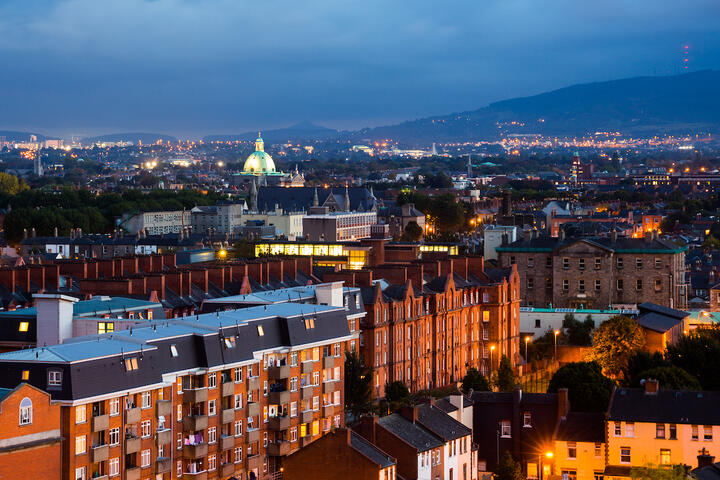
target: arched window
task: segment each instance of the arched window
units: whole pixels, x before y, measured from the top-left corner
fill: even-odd
[[[19,425],[28,425],[32,423],[32,403],[29,398],[25,397],[20,403],[19,414]]]

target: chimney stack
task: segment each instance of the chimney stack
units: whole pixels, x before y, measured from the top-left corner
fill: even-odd
[[[644,385],[645,394],[657,394],[659,390],[659,381],[656,379],[646,379]]]
[[[417,406],[402,406],[399,413],[405,418],[411,422],[416,423],[418,419],[418,411]]]
[[[714,464],[715,457],[709,454],[709,453],[705,447],[704,446],[697,457],[698,464],[698,468],[710,466]]]

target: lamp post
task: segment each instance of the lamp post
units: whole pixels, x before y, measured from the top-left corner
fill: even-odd
[[[542,453],[538,453],[538,476],[539,480],[543,480],[543,470],[542,457]],[[548,460],[549,461],[553,459],[554,453],[551,451],[545,451],[545,456]]]
[[[493,364],[492,360],[493,356],[493,353],[495,349],[495,345],[491,345],[490,348],[490,372],[492,373],[493,368]]]
[[[525,340],[525,362],[528,363],[528,343],[531,339],[531,337],[530,336],[526,336],[524,340]]]
[[[557,339],[560,332],[559,330],[555,330],[554,333],[554,359],[556,363],[557,361]]]

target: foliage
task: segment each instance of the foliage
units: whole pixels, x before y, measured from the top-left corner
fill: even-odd
[[[632,380],[629,386],[637,385],[636,378],[639,382],[640,376],[645,371],[659,367],[669,366],[670,364],[663,356],[661,353],[657,352],[652,353],[642,350],[637,352],[629,358],[627,371],[628,375],[628,378]]]
[[[243,239],[233,244],[232,257],[236,258],[240,258],[247,259],[255,257],[255,253],[253,244]]]
[[[684,465],[679,464],[671,466],[665,465],[661,466],[649,465],[645,467],[633,467],[630,472],[631,480],[687,480],[689,477]]]
[[[567,388],[572,411],[591,412],[606,412],[615,383],[614,381],[604,376],[598,362],[573,362],[560,367],[553,376],[548,387],[548,393],[555,393],[561,388]]]
[[[668,346],[666,358],[671,364],[683,369],[692,376],[698,379],[704,390],[720,390],[720,327],[713,326],[694,330],[690,335],[682,336],[676,345]]]
[[[394,381],[386,386],[385,393],[385,397],[388,402],[395,403],[395,402],[399,403],[406,402],[410,397],[410,393],[408,387],[401,381]]]
[[[496,385],[499,391],[508,392],[514,389],[516,382],[515,376],[510,359],[505,354],[501,358],[497,374]]]
[[[403,240],[415,242],[419,241],[423,234],[423,231],[416,221],[412,220],[405,227],[403,236]]]
[[[13,175],[5,173],[0,173],[0,194],[5,195],[15,195],[21,192],[29,189],[28,185],[24,181]]]
[[[361,360],[356,352],[346,352],[345,359],[345,377],[344,381],[345,395],[345,409],[356,418],[361,414],[370,410],[372,398],[372,375],[370,371],[364,367]]]
[[[582,322],[576,319],[573,314],[566,314],[563,323],[563,327],[567,333],[567,343],[571,345],[582,346],[589,346],[592,342],[592,332],[595,326],[591,316],[587,315],[586,319]]]
[[[595,331],[592,342],[592,349],[589,356],[589,360],[597,361],[605,373],[613,377],[627,377],[627,368],[629,359],[645,345],[645,338],[641,328],[633,319],[623,316],[615,316],[602,323]]]
[[[471,389],[474,391],[491,391],[490,384],[487,378],[475,368],[472,367],[468,369],[467,373],[463,379],[462,384],[462,391],[467,394]]]
[[[659,387],[673,390],[692,390],[697,391],[702,389],[700,383],[697,379],[681,368],[673,365],[656,367],[642,372],[632,379],[632,386],[639,386],[642,379],[654,379],[659,381]]]
[[[500,462],[497,469],[496,476],[496,480],[523,480],[520,463],[514,460],[510,452],[506,451],[501,458]]]
[[[416,208],[433,219],[435,227],[442,233],[456,233],[462,230],[465,225],[466,214],[464,204],[456,199],[454,193],[445,193],[431,197],[418,192],[406,191],[402,191],[397,197],[396,202],[399,206],[408,203],[413,203]]]

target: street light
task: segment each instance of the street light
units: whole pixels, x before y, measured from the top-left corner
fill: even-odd
[[[531,339],[530,336],[526,336],[524,340],[525,340],[525,358],[526,364],[528,361],[528,343]]]
[[[543,480],[543,470],[542,453],[538,453],[538,478],[539,480]],[[549,461],[553,459],[554,453],[551,451],[545,451],[545,456],[548,460]]]
[[[556,363],[557,361],[557,339],[560,332],[559,330],[555,330],[554,333],[554,359]]]
[[[496,348],[495,345],[491,345],[490,350],[490,371],[492,372],[493,367],[492,363],[493,352],[495,349]]]

